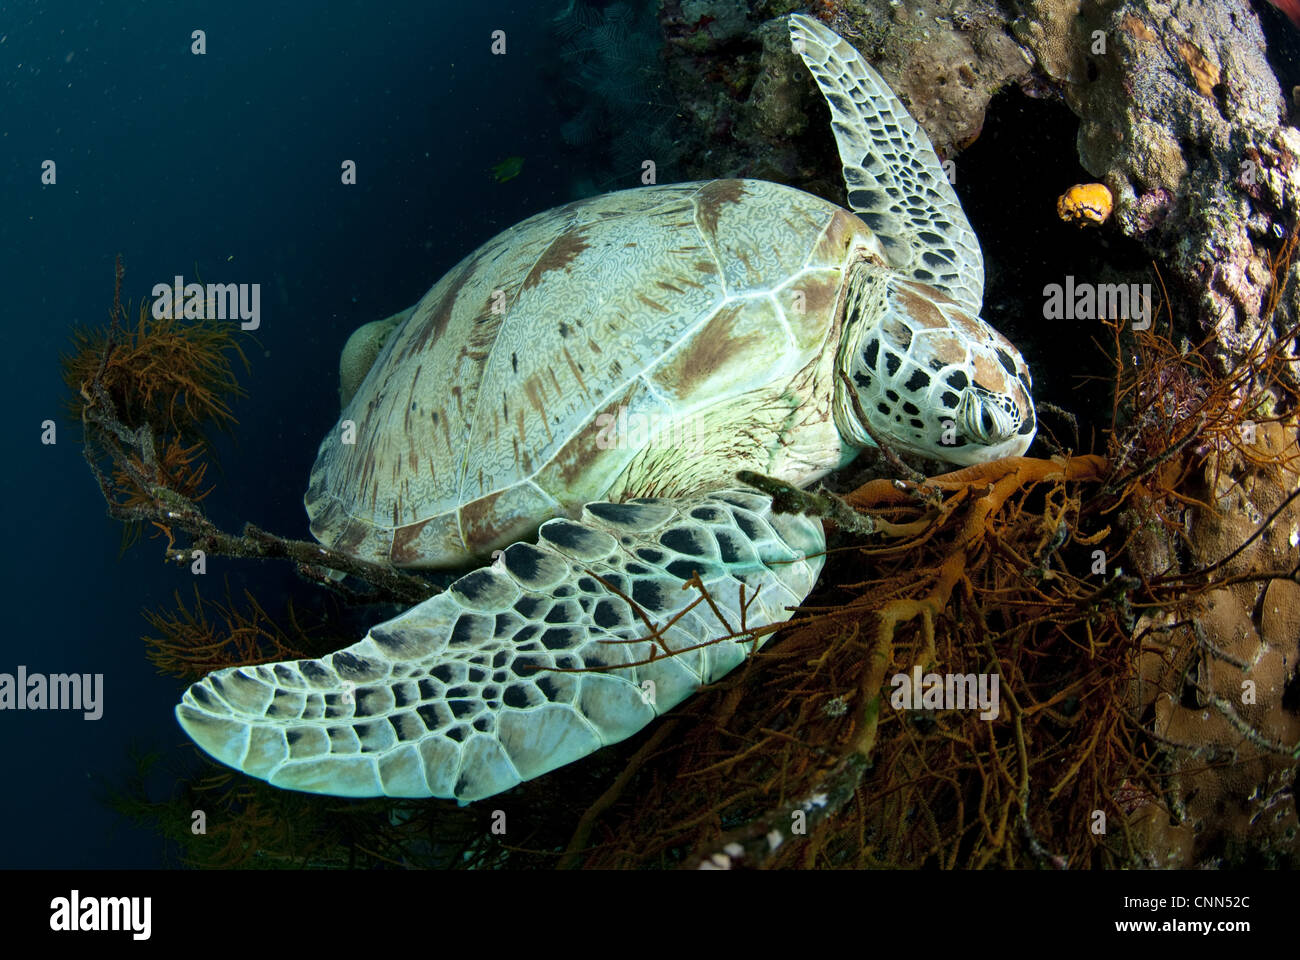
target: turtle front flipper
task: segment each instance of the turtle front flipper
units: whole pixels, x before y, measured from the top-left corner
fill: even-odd
[[[811,72],[829,107],[846,186],[848,204],[879,236],[891,266],[903,274],[940,290],[975,316],[982,307],[983,263],[978,242],[927,136],[886,83],[852,46],[818,21],[792,13],[789,25],[792,45]]]
[[[554,519],[541,525],[537,544],[513,543],[491,565],[461,577],[445,592],[372,629],[360,643],[324,658],[218,670],[187,690],[175,713],[185,731],[212,757],[279,787],[344,796],[437,796],[469,801],[488,797],[622,740],[741,662],[757,641],[745,632],[786,620],[811,589],[823,564],[824,536],[819,520],[772,512],[770,499],[751,491],[729,490],[691,498],[587,503],[580,520]],[[697,571],[708,597],[688,582]]]

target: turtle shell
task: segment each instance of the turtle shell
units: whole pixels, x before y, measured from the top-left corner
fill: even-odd
[[[312,532],[321,542],[356,556],[406,566],[461,566],[531,534],[546,518],[576,514],[584,502],[602,498],[618,484],[619,495],[636,496],[626,476],[639,445],[607,442],[607,425],[621,416],[662,422],[694,416],[774,385],[788,397],[800,371],[838,347],[837,311],[843,311],[844,269],[852,251],[872,244],[871,231],[853,214],[806,192],[759,180],[719,180],[638,188],[581,200],[538,214],[487,241],[440,279],[387,340],[367,375],[320,447],[305,497]]]

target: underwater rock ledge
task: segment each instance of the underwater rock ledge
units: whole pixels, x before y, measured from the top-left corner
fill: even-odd
[[[951,159],[979,136],[991,96],[1014,83],[1033,98],[1056,98],[1079,118],[1077,153],[1082,166],[1110,189],[1116,200],[1114,222],[1122,233],[1138,240],[1166,271],[1164,279],[1199,319],[1185,331],[1195,338],[1212,333],[1221,370],[1228,371],[1260,332],[1272,279],[1268,257],[1293,225],[1300,198],[1296,177],[1300,132],[1287,124],[1284,99],[1268,61],[1260,21],[1246,0],[1129,0],[1105,4],[1091,0],[1026,0],[1017,17],[990,0],[964,2],[859,0],[813,5],[813,12],[864,51],[926,130],[941,158]],[[808,5],[779,0],[754,3],[741,19],[732,0],[663,0],[660,5],[668,73],[688,124],[685,168],[689,177],[754,176],[781,180],[833,199],[839,194],[831,139],[818,134],[813,92],[773,18]],[[1274,315],[1281,330],[1300,316],[1294,295]]]

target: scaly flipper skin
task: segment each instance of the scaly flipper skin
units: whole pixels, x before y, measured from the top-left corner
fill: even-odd
[[[796,14],[790,16],[791,42],[817,82],[829,106],[847,190],[848,205],[879,235],[891,267],[904,275],[939,289],[975,316],[982,309],[983,269],[979,243],[926,135],[884,81],[848,43],[818,21]]]
[[[326,658],[219,670],[189,688],[175,713],[185,731],[214,758],[280,787],[345,796],[449,797],[468,802],[493,795],[626,738],[742,661],[755,644],[742,631],[784,621],[812,588],[823,564],[824,536],[818,519],[771,513],[769,499],[752,491],[728,490],[688,499],[588,503],[580,521],[555,519],[541,525],[537,545],[513,544],[491,566],[468,573],[444,592],[370,631],[364,640]],[[660,632],[657,644],[643,639],[652,631],[625,598],[630,598]],[[713,605],[685,582],[697,570]]]

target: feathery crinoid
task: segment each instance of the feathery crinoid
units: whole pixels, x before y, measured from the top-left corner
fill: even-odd
[[[64,382],[73,393],[69,410],[79,420],[86,409],[88,385],[97,380],[113,402],[118,420],[130,430],[147,424],[157,436],[165,434],[188,440],[200,439],[206,427],[228,428],[236,423],[229,402],[245,394],[235,375],[235,358],[248,370],[248,362],[238,342],[238,328],[228,321],[215,319],[215,309],[198,318],[155,317],[150,302],[142,300],[132,325],[129,308],[120,300],[123,271],[120,258],[116,262],[114,303],[107,326],[74,328],[71,352],[61,356]]]
[[[204,598],[196,585],[193,605],[188,605],[177,589],[174,607],[142,612],[155,633],[144,638],[150,660],[160,671],[191,682],[221,667],[252,665],[280,660],[304,658],[337,647],[344,638],[324,636],[323,622],[312,624],[303,622],[289,601],[281,618],[271,616],[247,588],[241,601],[234,598],[227,583],[225,604]]]
[[[201,441],[186,446],[179,438],[171,437],[157,458],[156,465],[168,488],[194,502],[202,501],[213,489],[205,484],[205,476],[208,464],[203,458],[206,449]],[[114,488],[121,492],[123,505],[144,507],[149,504],[155,493],[141,488],[135,477],[147,469],[139,454],[130,453],[129,464],[115,464],[112,469]]]
[[[71,351],[60,356],[63,379],[69,390],[68,412],[83,424],[86,454],[113,515],[124,521],[123,547],[138,539],[144,520],[151,519],[159,533],[170,537],[169,527],[150,516],[171,507],[191,506],[207,495],[208,429],[230,429],[236,422],[230,404],[245,393],[235,374],[236,361],[248,369],[236,324],[214,318],[216,310],[204,310],[201,317],[155,316],[149,301],[140,302],[134,320],[121,298],[123,268],[120,256],[115,262],[114,298],[107,325],[96,327],[78,326],[71,334]]]

